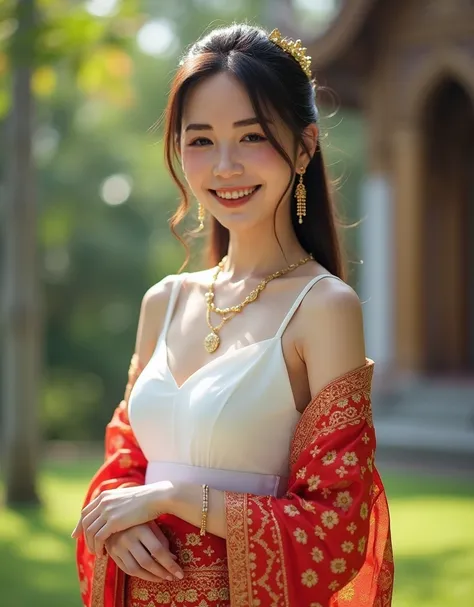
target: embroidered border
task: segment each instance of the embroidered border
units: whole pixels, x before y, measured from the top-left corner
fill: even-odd
[[[272,605],[280,604],[281,592],[272,587],[271,582],[276,583],[279,589],[284,589],[278,575],[281,571],[282,555],[282,547],[278,542],[277,536],[279,529],[271,524],[275,522],[271,496],[253,496],[248,500],[249,508],[249,519],[248,524],[249,532],[250,552],[246,566],[252,569],[251,560],[251,555],[255,553],[254,549],[257,544],[261,550],[257,558],[262,554],[266,556],[266,568],[257,580],[255,568],[250,573],[252,580],[252,592],[254,602],[258,600],[259,593],[257,587],[265,591]],[[252,517],[252,508],[257,512],[258,516]],[[259,523],[256,529],[251,528],[254,522]]]
[[[263,529],[271,520],[275,539],[275,554],[271,561],[270,569],[278,562],[282,576],[277,582],[283,594],[277,600],[284,600],[282,605],[289,606],[289,595],[281,533],[278,523],[272,513],[271,504],[262,504],[263,498],[252,499],[252,506],[262,508],[269,516],[268,521],[262,516],[262,526],[254,531],[249,528],[251,520],[250,504],[246,495],[230,493],[226,494],[227,547],[232,607],[250,607],[253,603],[252,595],[253,586],[257,584],[267,590],[270,600],[276,601],[274,593],[267,583],[269,570],[259,581],[252,580],[249,565],[250,543],[257,543],[268,554],[269,547],[261,539]],[[360,422],[365,419],[371,424],[370,392],[374,363],[367,358],[365,365],[333,381],[320,391],[306,408],[295,430],[290,452],[290,462],[292,468],[302,452],[314,438]],[[323,416],[328,416],[337,404],[341,404],[330,416],[329,425],[325,425],[317,429],[318,423]]]
[[[305,447],[307,446],[314,435],[318,420],[324,415],[327,415],[336,402],[346,399],[358,392],[363,392],[369,399],[374,367],[374,362],[367,358],[365,365],[341,377],[337,378],[322,389],[313,399],[306,408],[296,427],[290,449],[290,467],[294,466]]]
[[[253,594],[257,591],[257,586],[266,591],[271,605],[289,606],[289,596],[283,547],[280,529],[271,507],[271,498],[262,496],[253,498],[251,505],[246,494],[237,494],[228,492],[226,496],[226,503],[227,525],[229,532],[227,536],[227,547],[231,600],[232,607],[249,607],[254,604]],[[259,545],[268,558],[266,570],[259,579],[255,579],[255,572],[250,566],[252,546]],[[258,529],[252,530],[249,526],[252,507],[259,509],[261,516],[257,518],[262,522]],[[270,546],[262,537],[268,525],[272,526],[274,543]],[[279,590],[276,592],[268,582],[276,582]],[[275,566],[279,568],[275,575]],[[284,603],[279,602],[283,599]]]
[[[210,565],[212,566],[198,566],[191,569],[184,567],[185,575],[183,580],[151,582],[134,577],[129,578],[126,591],[126,606],[131,607],[175,607],[179,606],[212,607],[230,607],[228,575],[226,567]]]
[[[92,588],[91,607],[103,607],[105,602],[104,599],[105,584],[108,560],[108,555],[100,557],[96,557],[94,565]]]
[[[232,607],[250,607],[251,603],[251,582],[248,569],[246,564],[249,551],[248,540],[247,517],[248,504],[246,494],[239,494],[230,492],[226,492],[225,497],[227,536],[227,550],[229,574],[231,602]]]
[[[275,516],[272,510],[271,510],[273,522],[277,537],[279,551],[280,565],[280,571],[283,579],[282,582],[284,601],[285,607],[289,607],[289,601],[288,582],[286,572],[287,571],[285,562],[283,544],[282,540],[281,531]]]

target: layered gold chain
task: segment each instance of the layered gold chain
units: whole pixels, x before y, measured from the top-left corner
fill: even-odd
[[[215,284],[220,273],[223,269],[227,259],[225,256],[217,266],[205,297],[206,303],[206,318],[208,326],[211,330],[204,340],[204,347],[208,353],[212,353],[216,351],[220,344],[220,340],[219,333],[223,326],[227,322],[251,303],[257,300],[260,294],[272,280],[283,276],[308,262],[313,259],[312,254],[292,264],[281,270],[276,271],[265,278],[248,294],[242,302],[234,306],[223,308],[217,307],[214,302],[215,296]],[[211,321],[211,311],[223,317],[218,325],[214,326]]]

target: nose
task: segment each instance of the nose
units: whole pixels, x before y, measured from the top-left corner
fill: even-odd
[[[227,148],[228,149],[221,149],[213,170],[214,177],[219,177],[224,179],[228,179],[243,173],[243,165],[234,158],[231,150]]]

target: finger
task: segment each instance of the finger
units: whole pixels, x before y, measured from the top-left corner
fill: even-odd
[[[149,523],[149,527],[154,534],[164,547],[165,546],[168,550],[169,548],[169,541],[159,526],[154,520]]]
[[[145,580],[153,582],[163,582],[162,578],[160,578],[145,570],[140,566],[131,553],[127,551],[128,552],[121,553],[120,558],[123,563],[125,573],[133,577],[138,577]]]
[[[104,524],[100,517],[100,511],[96,509],[89,513],[82,521],[83,532],[84,534],[87,547],[90,553],[93,554],[94,552],[93,534],[97,531],[97,527],[99,528]],[[91,529],[93,529],[93,532],[91,536]]]
[[[163,580],[173,581],[175,578],[164,568],[158,563],[154,559],[141,543],[137,541],[130,549],[130,552],[140,567],[149,573]]]
[[[176,562],[169,550],[159,541],[153,532],[148,527],[144,527],[137,530],[137,535],[141,542],[152,556],[161,566],[178,579],[183,579],[184,573],[180,566]]]
[[[93,499],[89,504],[82,509],[78,524],[76,526],[71,535],[71,537],[77,538],[84,530],[84,520],[92,511],[96,509],[96,506],[100,503],[100,499],[102,495],[101,493],[97,498]]]
[[[179,558],[171,552],[168,539],[159,526],[156,522],[153,521],[148,524],[153,533],[166,549],[170,550],[171,557],[175,560]]]
[[[94,499],[86,506],[82,509],[81,514],[81,519],[83,519],[88,515],[97,507],[100,502],[100,497],[102,496],[98,496],[98,497]]]
[[[85,528],[85,534],[86,544],[88,549],[91,554],[95,554],[99,555],[96,551],[96,537],[98,532],[105,526],[106,522],[102,517],[99,517],[89,526]]]
[[[71,534],[71,537],[76,539],[80,536],[83,531],[82,521],[82,517],[79,521]]]
[[[98,556],[103,555],[106,540],[114,533],[113,526],[110,520],[105,522],[100,528],[99,526],[93,537],[93,545],[94,553]],[[104,523],[103,519],[99,519],[100,521]]]

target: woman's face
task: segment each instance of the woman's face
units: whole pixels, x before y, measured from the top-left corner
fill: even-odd
[[[265,137],[262,127],[257,123],[253,108],[245,90],[237,80],[224,72],[206,79],[191,91],[186,100],[183,115],[181,135],[181,156],[184,173],[190,188],[196,198],[222,225],[231,230],[246,228],[268,222],[272,227],[275,210],[290,180],[291,172],[289,166]],[[292,160],[296,157],[293,135],[280,119],[269,116],[271,130]],[[281,205],[286,206],[292,193],[289,189]]]

